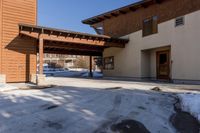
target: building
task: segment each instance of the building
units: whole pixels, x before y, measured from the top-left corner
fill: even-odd
[[[200,73],[199,69],[200,63],[200,43],[200,0],[145,0],[87,19],[82,22],[94,28],[98,35],[82,33],[73,31],[37,26],[37,0],[0,0],[0,82],[36,82],[41,85],[45,78],[43,74],[44,54],[80,55],[86,56],[90,56],[90,73],[92,73],[92,56],[103,56],[104,68],[103,72],[104,76],[137,79],[165,80],[169,81],[185,83],[200,83]],[[39,65],[39,71],[37,74],[37,62]]]
[[[73,55],[77,55],[90,56],[90,76],[92,72],[92,56],[102,56],[102,53],[105,48],[114,47],[125,47],[125,45],[128,41],[127,39],[123,39],[102,35],[96,35],[77,32],[66,30],[37,26],[37,0],[0,0],[0,83],[11,82],[33,82],[38,84],[42,84],[45,79],[45,75],[43,75],[44,54],[54,54]],[[37,74],[37,60],[39,65],[39,70]]]
[[[36,47],[36,40],[24,38],[19,37],[19,23],[25,23],[33,25],[36,25],[37,21],[37,1],[35,0],[0,0],[0,81],[5,82],[28,82],[31,74],[36,74],[36,56],[37,52]]]
[[[97,33],[113,37],[128,39],[129,41],[125,46],[125,48],[107,48],[103,51],[104,63],[104,71],[103,69],[104,76],[137,79],[167,80],[175,82],[188,83],[200,83],[200,42],[200,0],[144,0],[139,2],[90,18],[83,21],[84,24],[88,24],[94,28]]]
[[[44,54],[44,63],[48,64],[50,67],[57,68],[55,67],[61,68],[65,68],[65,69],[69,68],[73,68],[75,67],[75,63],[77,59],[79,56],[75,55],[71,55],[55,54]]]

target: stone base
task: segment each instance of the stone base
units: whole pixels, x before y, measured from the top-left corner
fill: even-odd
[[[0,74],[0,83],[1,83],[5,84],[6,82],[6,75],[2,74]]]
[[[42,86],[47,85],[46,80],[45,81],[46,77],[47,76],[38,74],[36,80],[36,82],[38,86]]]
[[[40,86],[47,85],[45,81],[46,77],[45,75],[35,74],[31,74],[30,78],[30,82],[36,84]]]
[[[34,84],[38,83],[37,82],[37,74],[31,74],[30,77],[30,82]]]

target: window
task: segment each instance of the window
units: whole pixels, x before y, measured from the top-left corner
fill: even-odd
[[[179,17],[175,19],[175,27],[181,26],[184,25],[185,21],[183,16],[181,17]]]
[[[156,16],[151,17],[153,18],[145,19],[143,22],[143,37],[154,34],[158,32],[158,24],[157,20],[158,22],[158,17]]]
[[[113,70],[114,68],[114,57],[113,56],[111,57],[105,57],[104,60],[104,69],[107,70]]]

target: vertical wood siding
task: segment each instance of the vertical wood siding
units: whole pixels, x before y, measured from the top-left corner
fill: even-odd
[[[0,0],[0,73],[2,73],[2,67],[1,69],[2,64],[1,66],[2,62],[2,0]]]
[[[2,38],[1,37],[2,45],[2,54],[1,60],[2,58],[1,67],[1,72],[2,74],[6,74],[6,81],[9,82],[25,82],[29,81],[30,74],[35,74],[36,72],[36,42],[33,40],[29,39],[25,39],[18,36],[19,31],[18,24],[20,23],[36,25],[36,17],[37,11],[36,7],[37,5],[36,0],[1,0],[2,2]]]

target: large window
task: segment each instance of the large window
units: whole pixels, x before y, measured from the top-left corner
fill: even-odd
[[[155,16],[144,20],[143,23],[143,37],[154,34],[158,32],[158,18],[159,17]]]
[[[114,68],[114,57],[113,56],[111,57],[105,57],[104,60],[104,69],[107,70],[113,70]]]

